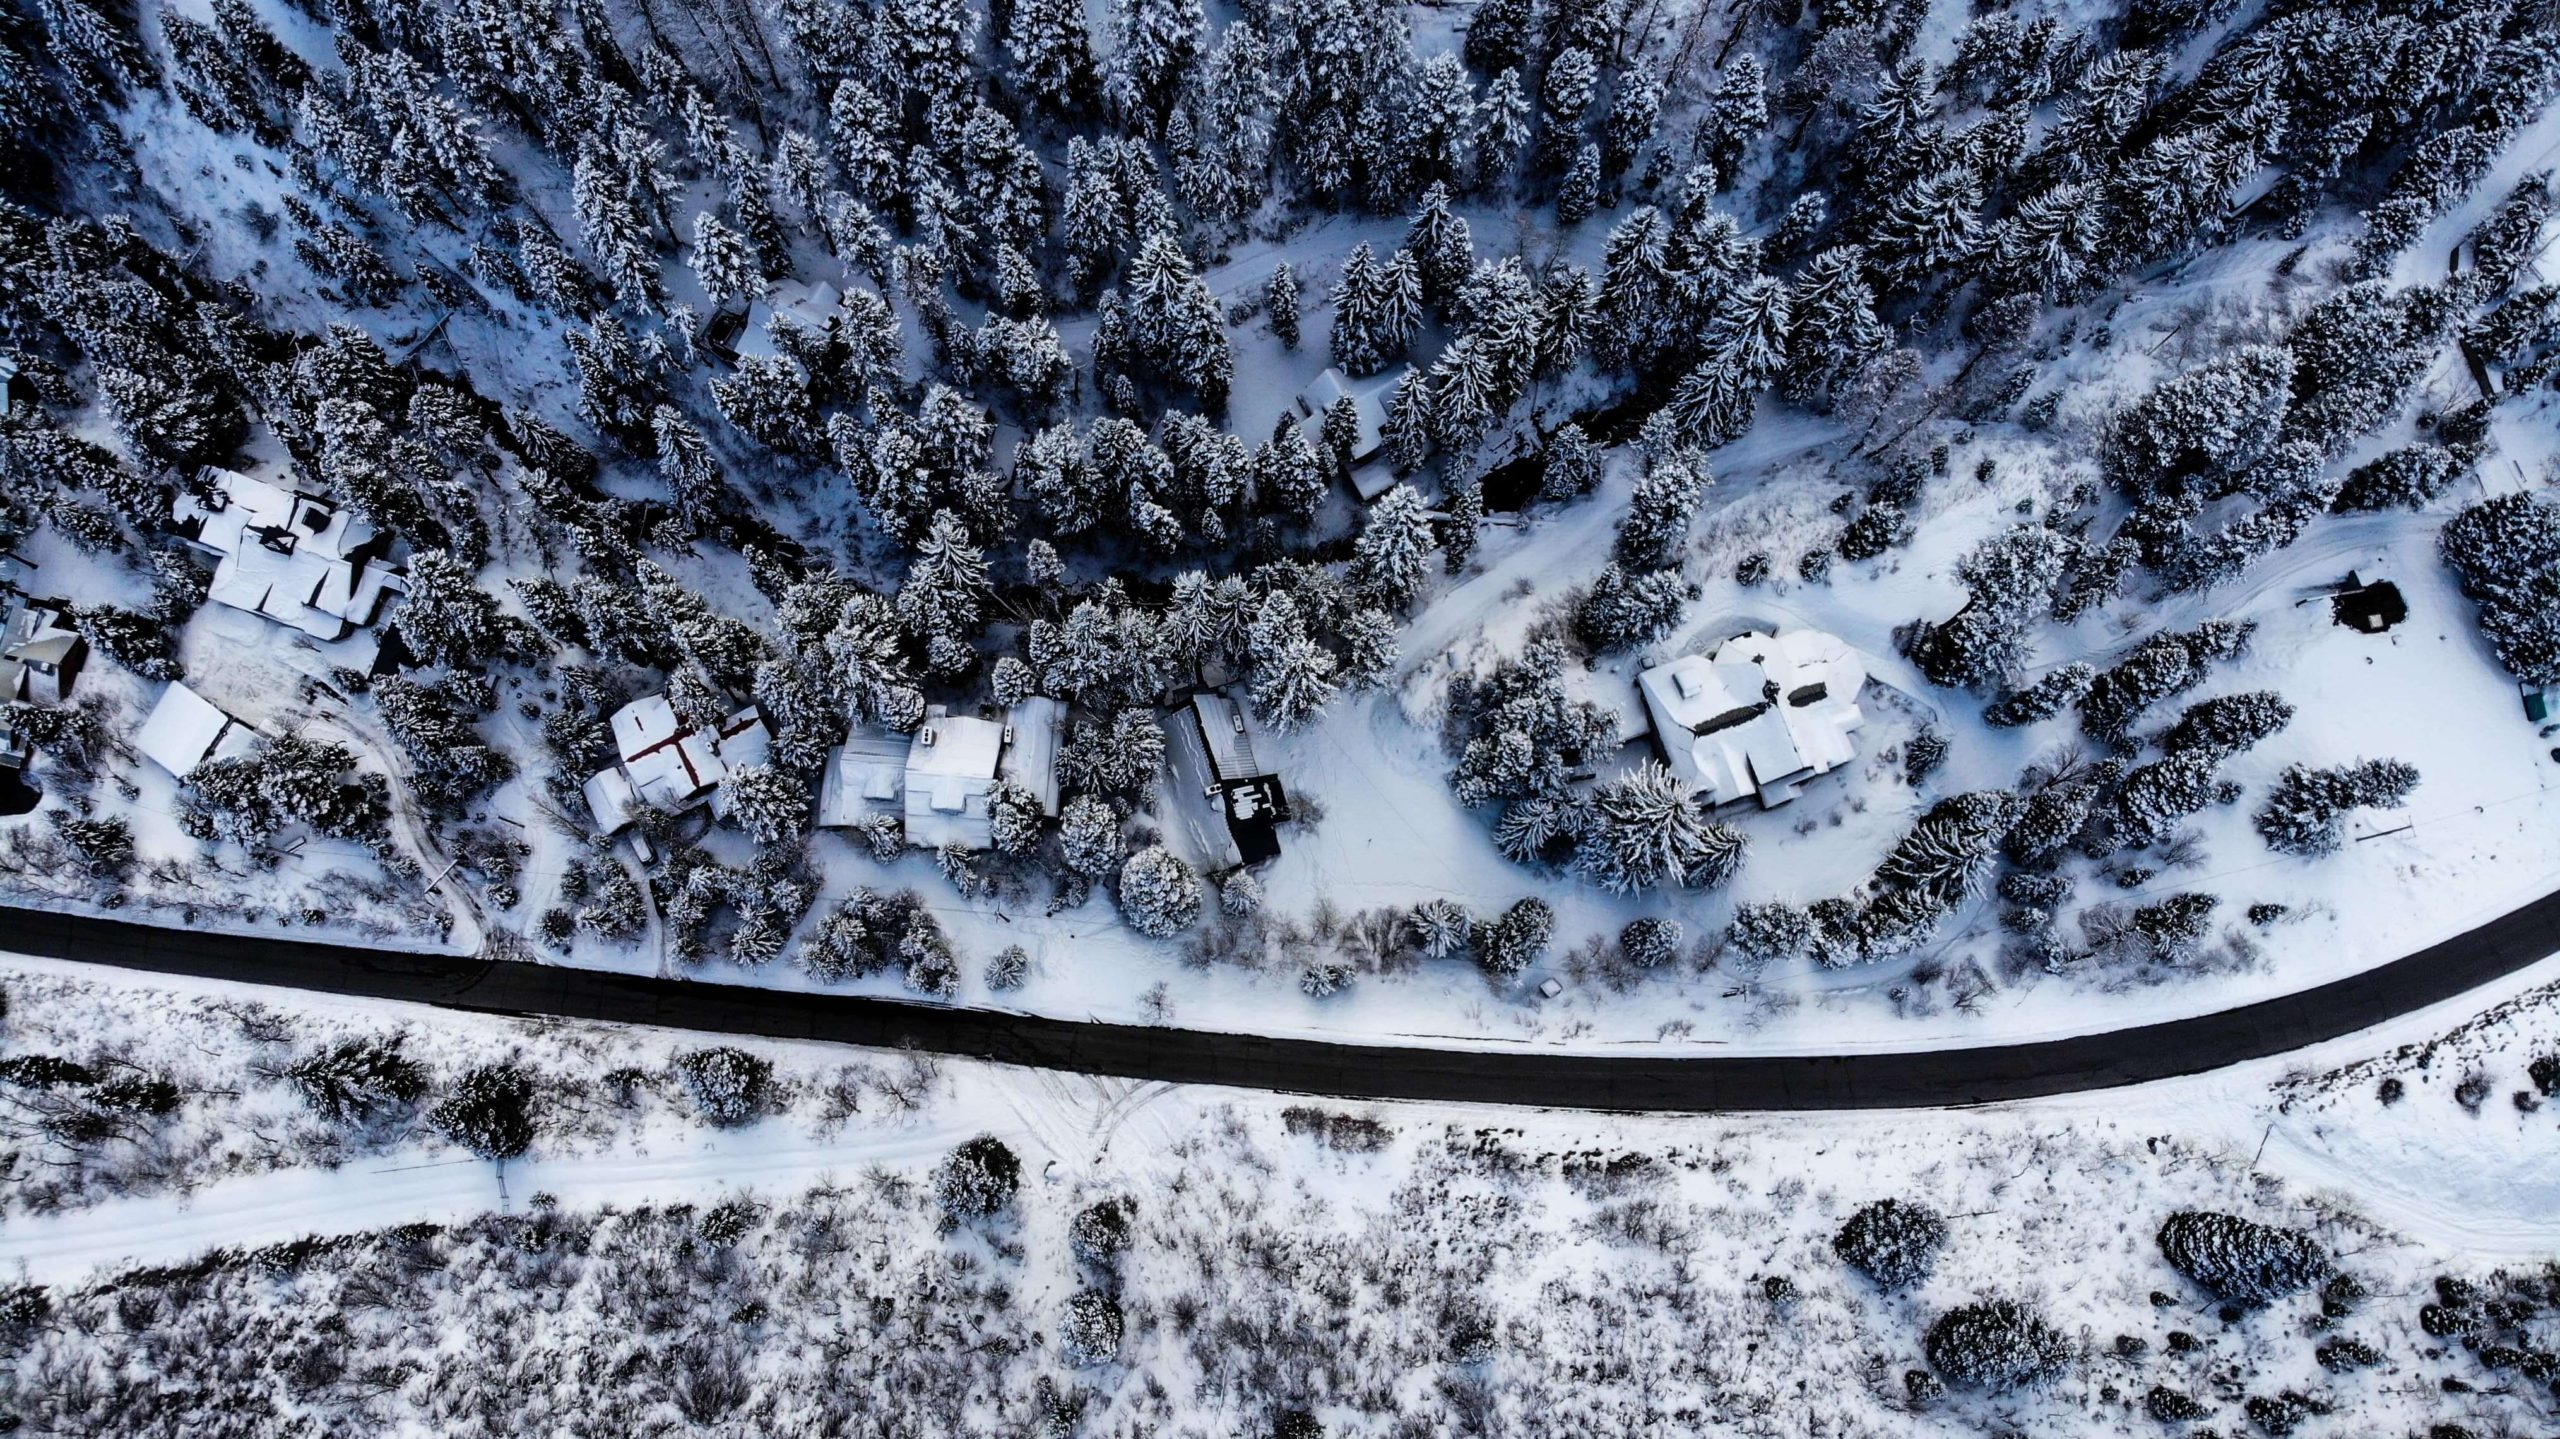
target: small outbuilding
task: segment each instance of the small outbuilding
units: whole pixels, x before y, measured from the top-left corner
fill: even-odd
[[[2407,619],[2409,610],[2405,597],[2395,583],[2385,580],[2366,582],[2351,570],[2331,599],[2333,620],[2340,625],[2366,633],[2385,633]]]
[[[68,625],[62,604],[23,598],[10,604],[0,625],[0,698],[53,706],[66,700],[86,659],[86,640]]]
[[[135,747],[143,756],[167,772],[181,779],[208,760],[249,754],[257,748],[261,738],[251,726],[230,716],[184,683],[173,681],[165,688],[134,738]]]
[[[1789,801],[1805,781],[1852,761],[1857,753],[1851,736],[1865,718],[1856,700],[1868,674],[1861,656],[1841,639],[1819,631],[1797,630],[1782,635],[1753,630],[1728,638],[1706,655],[1686,655],[1642,672],[1637,682],[1670,770],[1714,805],[1754,797],[1766,808]]]

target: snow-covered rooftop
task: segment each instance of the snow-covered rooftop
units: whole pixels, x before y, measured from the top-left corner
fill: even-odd
[[[679,810],[708,795],[716,815],[726,815],[727,804],[717,789],[732,769],[764,761],[769,752],[770,736],[758,711],[751,705],[736,711],[715,727],[686,730],[665,694],[636,699],[615,712],[610,722],[621,764],[592,776],[582,788],[601,832],[610,833],[623,827],[642,806]]]
[[[172,509],[181,534],[219,556],[209,598],[289,624],[320,640],[336,640],[371,619],[397,572],[383,560],[388,539],[358,517],[324,499],[297,493],[260,478],[210,466],[201,473],[202,491],[181,493]]]
[[[135,736],[134,743],[143,756],[171,774],[182,777],[210,759],[233,757],[255,749],[258,737],[253,729],[229,716],[184,683],[173,681],[167,686]]]
[[[1865,662],[1844,641],[1820,631],[1798,630],[1776,635],[1754,630],[1726,640],[1707,655],[1686,655],[1641,673],[1637,682],[1671,770],[1715,805],[1756,795],[1765,807],[1786,801],[1802,781],[1846,763],[1856,755],[1850,734],[1864,722],[1856,697],[1866,678]]]
[[[1374,499],[1395,483],[1389,467],[1381,465],[1361,469],[1364,463],[1376,455],[1382,446],[1385,421],[1384,399],[1409,367],[1399,367],[1368,382],[1355,384],[1334,367],[1325,367],[1296,399],[1300,422],[1307,441],[1323,452],[1323,424],[1331,407],[1342,398],[1351,398],[1358,421],[1358,435],[1351,456],[1353,486],[1364,500]]]
[[[66,698],[86,646],[78,632],[63,626],[61,613],[51,606],[30,601],[12,605],[0,630],[0,699],[29,700],[40,703],[59,703]]]

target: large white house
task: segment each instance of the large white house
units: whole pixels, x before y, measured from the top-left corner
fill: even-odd
[[[390,537],[327,499],[290,491],[266,480],[209,466],[199,474],[199,485],[174,501],[174,516],[181,537],[218,556],[209,599],[296,627],[316,639],[334,641],[371,620],[398,572],[388,561]]]
[[[1804,782],[1856,758],[1852,734],[1864,721],[1857,699],[1867,674],[1859,653],[1835,636],[1807,629],[1774,634],[1754,630],[1727,639],[1705,655],[1686,655],[1642,672],[1637,683],[1670,770],[1715,805],[1755,796],[1765,808],[1790,800]]]
[[[821,777],[817,825],[830,828],[857,827],[879,813],[898,817],[909,845],[937,850],[951,844],[974,851],[992,847],[992,797],[997,784],[1011,781],[1027,788],[1051,818],[1060,812],[1056,766],[1066,707],[1056,699],[1034,696],[1010,708],[1003,721],[951,714],[935,705],[912,738],[858,730],[829,752]]]
[[[723,784],[732,770],[763,762],[770,752],[770,735],[759,712],[750,704],[716,725],[687,729],[662,693],[631,702],[615,712],[610,721],[621,763],[592,775],[582,788],[600,833],[611,834],[626,826],[643,808],[681,810],[707,798],[716,816],[726,816],[728,804]]]

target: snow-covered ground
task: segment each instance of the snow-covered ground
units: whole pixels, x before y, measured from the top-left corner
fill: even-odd
[[[664,1109],[547,1124],[532,1159],[495,1166],[397,1136],[330,1169],[289,1168],[12,1218],[0,1233],[0,1272],[53,1289],[58,1321],[20,1359],[20,1386],[128,1342],[93,1327],[81,1286],[121,1267],[433,1224],[457,1280],[371,1318],[342,1306],[375,1241],[215,1274],[204,1304],[290,1331],[338,1312],[386,1359],[445,1336],[515,1331],[520,1349],[479,1359],[488,1385],[514,1385],[518,1355],[606,1340],[618,1298],[551,1306],[544,1297],[586,1270],[564,1254],[539,1270],[491,1260],[545,1232],[589,1233],[595,1264],[642,1264],[623,1225],[749,1202],[737,1259],[661,1300],[706,1315],[758,1298],[771,1354],[789,1351],[845,1288],[928,1306],[969,1302],[930,1274],[980,1273],[1012,1294],[992,1324],[1017,1345],[901,1340],[906,1362],[977,1375],[991,1406],[1015,1405],[1036,1374],[1089,1395],[1092,1420],[1135,1409],[1185,1432],[1258,1422],[1255,1405],[1304,1401],[1338,1434],[1396,1434],[1390,1414],[1451,1416],[1451,1378],[1479,1390],[1510,1433],[1615,1432],[1655,1406],[1774,1433],[1818,1433],[1813,1414],[1876,1434],[1954,1434],[1994,1420],[2047,1433],[2154,1433],[2124,1401],[2165,1383],[2237,1418],[2242,1397],[2296,1388],[2334,1406],[2340,1436],[2440,1422],[2529,1422],[2535,1401],[2417,1323],[2433,1277],[2539,1265],[2560,1250],[2549,1148],[2558,1109],[2517,1107],[2525,1058],[2560,1053],[2560,959],[2482,993],[2286,1059],[2136,1089],[1941,1114],[1636,1117],[1416,1104],[1327,1109],[1374,1125],[1324,1138],[1288,1098],[1115,1082],[978,1064],[945,1065],[913,1110],[881,1104],[820,1130],[800,1101],[743,1130],[708,1130]],[[530,1026],[255,994],[255,1014],[302,1039],[397,1024],[441,1072],[509,1052],[570,1087],[624,1066],[659,1072],[684,1037],[573,1026]],[[2311,1295],[2230,1319],[2162,1263],[2152,1232],[2177,1208],[2206,1208],[2306,1230],[2369,1295],[2327,1320]],[[2067,1338],[2072,1372],[2039,1394],[1908,1403],[1901,1381],[1933,1316],[1995,1294],[2034,1305]],[[131,1037],[250,1009],[250,993],[214,982],[163,985],[46,962],[6,963],[13,1053],[92,1033]],[[1930,1278],[1885,1295],[1833,1257],[1830,1237],[1853,1210],[1890,1196],[1945,1214],[1951,1237]],[[1021,1157],[1022,1195],[1005,1217],[941,1236],[916,1186],[956,1142],[992,1133]],[[1136,1199],[1136,1242],[1113,1282],[1070,1257],[1065,1226],[1078,1207],[1115,1194]],[[1070,1366],[1057,1349],[1069,1295],[1099,1281],[1128,1322],[1116,1363]],[[323,1384],[311,1402],[356,1405],[383,1434],[431,1432],[436,1391],[393,1382],[360,1398]],[[817,1046],[756,1044],[786,1093],[814,1092],[842,1062],[897,1063]],[[749,1366],[783,1428],[825,1404],[785,1371]],[[863,1258],[843,1276],[794,1237],[827,1212]],[[2312,1361],[2322,1331],[2375,1345],[2379,1368],[2331,1375]],[[1495,1337],[1480,1361],[1452,1357],[1452,1315],[1478,1316]],[[2486,1066],[2496,1081],[2475,1115],[2450,1094],[2455,1075]],[[1291,1376],[1279,1392],[1233,1382],[1254,1364]],[[1298,1352],[1300,1325],[1331,1337],[1325,1362]],[[236,1034],[206,1058],[236,1064],[255,1048]],[[2385,1074],[2409,1077],[2396,1105],[2375,1097]]]

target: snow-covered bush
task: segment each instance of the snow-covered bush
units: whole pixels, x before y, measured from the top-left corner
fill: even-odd
[[[2014,1300],[1994,1300],[1963,1305],[1940,1316],[1925,1333],[1924,1348],[1930,1364],[1951,1386],[2003,1393],[2048,1382],[2062,1375],[2070,1363],[2070,1345],[2036,1311]]]
[[[1155,938],[1168,938],[1189,927],[1199,916],[1203,901],[1201,882],[1189,865],[1160,846],[1150,846],[1130,856],[1120,871],[1119,897],[1122,913],[1134,931]]]
[[[2224,1302],[2260,1307],[2308,1288],[2331,1272],[2330,1260],[2307,1234],[2260,1224],[2233,1215],[2204,1211],[2180,1211],[2163,1223],[2157,1237],[2162,1254],[2171,1267]]]
[[[990,991],[1001,993],[1017,989],[1024,983],[1030,969],[1030,955],[1023,945],[1010,945],[1000,950],[987,961],[983,980]]]
[[[686,1052],[675,1059],[675,1070],[701,1118],[716,1128],[732,1128],[752,1122],[765,1110],[773,1066],[767,1060],[734,1047],[721,1046]]]
[[[1125,1197],[1114,1196],[1080,1209],[1069,1224],[1068,1236],[1071,1249],[1079,1259],[1107,1272],[1116,1270],[1121,1256],[1130,1246],[1134,1238],[1135,1204]]]
[[[1726,935],[1727,952],[1736,958],[1745,970],[1754,970],[1768,961],[1798,953],[1810,938],[1812,925],[1800,907],[1781,901],[1755,901],[1737,905]]]
[[[1011,1205],[1020,1183],[1020,1162],[1012,1150],[993,1136],[982,1136],[966,1141],[950,1152],[933,1171],[933,1189],[937,1203],[953,1219],[965,1221],[991,1217]]]
[[[485,1159],[500,1160],[521,1156],[530,1148],[534,1135],[531,1111],[534,1089],[531,1077],[515,1065],[502,1063],[478,1067],[463,1074],[446,1097],[428,1110],[427,1122],[447,1140]]]
[[[1644,916],[1622,927],[1619,938],[1620,953],[1628,963],[1640,969],[1656,969],[1675,960],[1685,931],[1677,919]]]
[[[1120,1305],[1108,1293],[1087,1288],[1071,1296],[1060,1330],[1060,1356],[1072,1365],[1087,1366],[1108,1363],[1119,1356],[1126,1324]]]
[[[1926,1206],[1896,1198],[1886,1198],[1859,1209],[1833,1238],[1833,1249],[1845,1263],[1858,1270],[1879,1287],[1889,1291],[1912,1287],[1928,1277],[1948,1236],[1944,1219]]]
[[[1499,918],[1473,926],[1472,947],[1479,964],[1487,973],[1498,978],[1509,978],[1525,969],[1545,952],[1553,930],[1554,914],[1548,903],[1533,896],[1516,901]]]

